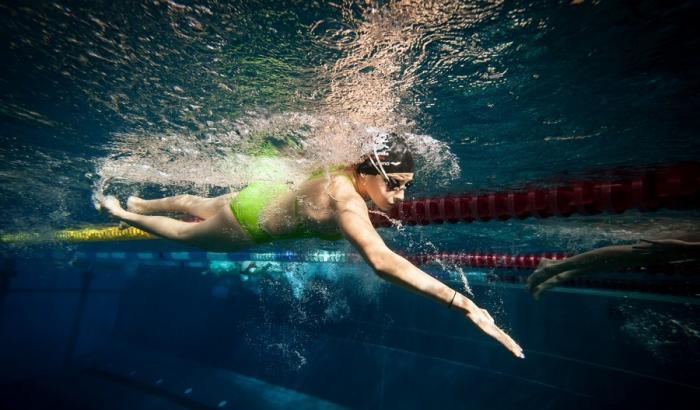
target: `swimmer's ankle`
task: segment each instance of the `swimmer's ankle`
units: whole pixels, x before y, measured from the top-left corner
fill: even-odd
[[[128,197],[126,204],[127,204],[127,210],[134,213],[140,213],[138,214],[144,213],[145,209],[143,206],[144,200],[139,197],[133,195]]]

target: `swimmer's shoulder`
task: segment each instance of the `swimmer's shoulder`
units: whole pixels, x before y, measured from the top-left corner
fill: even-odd
[[[352,176],[345,172],[334,172],[330,174],[318,175],[311,178],[304,183],[304,190],[309,194],[313,193],[320,194],[325,199],[334,198],[336,203],[339,200],[361,199],[361,196],[357,193]]]
[[[356,192],[354,186],[352,178],[351,176],[343,173],[331,173],[333,174],[314,175],[301,184],[299,188],[300,193],[312,194],[314,192],[327,192],[333,194]]]
[[[348,175],[336,175],[332,180],[329,189],[328,188],[329,197],[333,199],[330,204],[331,207],[337,211],[351,211],[359,214],[363,214],[367,212],[367,206],[364,200],[357,190],[353,179]]]
[[[354,194],[358,196],[352,176],[346,173],[342,172],[338,172],[331,175],[330,188],[335,194],[345,194],[350,195]]]

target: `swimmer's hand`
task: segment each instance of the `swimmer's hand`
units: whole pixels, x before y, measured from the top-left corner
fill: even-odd
[[[527,278],[526,287],[535,300],[539,300],[542,292],[546,290],[571,280],[577,277],[591,273],[593,269],[582,268],[565,270],[562,266],[562,261],[552,260],[543,258],[533,273]]]
[[[517,358],[525,358],[522,348],[506,333],[495,324],[493,319],[485,309],[482,309],[475,305],[471,306],[466,313],[466,316],[479,328],[484,332],[495,339],[514,354]]]

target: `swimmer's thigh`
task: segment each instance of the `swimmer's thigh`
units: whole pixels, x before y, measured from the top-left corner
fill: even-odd
[[[227,202],[225,205],[221,207],[215,215],[201,222],[192,225],[183,235],[182,241],[187,244],[212,251],[233,251],[253,245],[253,241],[245,231],[232,213]]]

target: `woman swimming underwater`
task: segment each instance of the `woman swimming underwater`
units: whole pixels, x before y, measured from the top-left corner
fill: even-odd
[[[385,211],[404,198],[404,192],[413,180],[413,160],[407,145],[400,137],[392,134],[379,150],[375,149],[361,163],[324,174],[314,175],[293,191],[285,184],[262,181],[252,183],[239,192],[214,198],[204,198],[186,195],[151,200],[129,197],[125,211],[114,196],[108,196],[102,200],[101,207],[112,216],[152,234],[212,251],[231,251],[255,244],[282,239],[313,237],[333,239],[347,238],[381,278],[431,298],[463,313],[481,330],[495,339],[518,357],[524,358],[522,349],[512,338],[496,325],[490,315],[465,296],[424,272],[387,247],[372,225],[366,201],[371,200],[379,208]],[[193,223],[149,214],[174,211],[188,213],[204,220]]]

